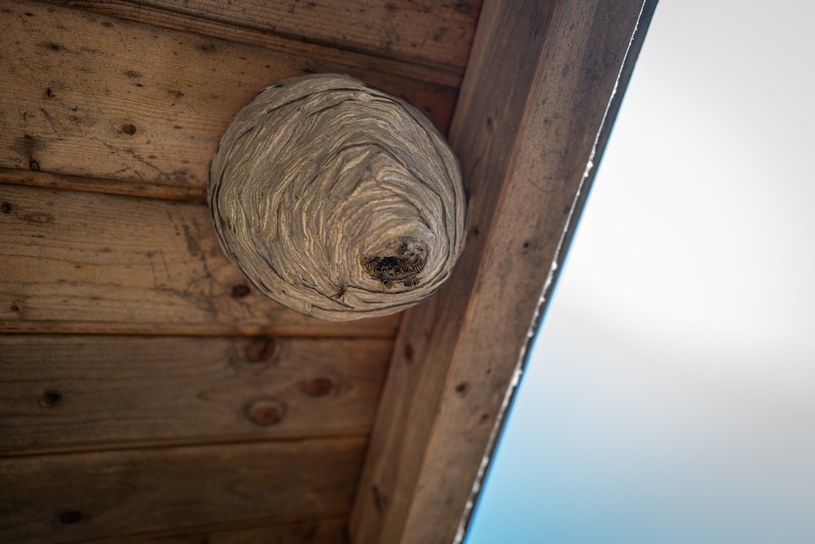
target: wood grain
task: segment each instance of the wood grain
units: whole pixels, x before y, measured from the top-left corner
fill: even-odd
[[[123,442],[166,442],[299,437],[369,433],[393,342],[386,340],[365,340],[270,338],[227,338],[1,335],[0,348],[0,453],[25,453],[82,448],[116,447]]]
[[[276,0],[254,0],[224,3],[213,0],[152,0],[148,2],[128,0],[49,0],[54,4],[71,6],[109,16],[136,21],[171,29],[260,46],[286,53],[455,87],[459,87],[471,45],[481,0],[448,2],[395,0],[388,2],[377,0],[332,0],[320,2],[299,2]]]
[[[134,540],[129,539],[123,540],[118,538],[115,542],[125,544],[132,542],[142,542],[146,544],[295,544],[299,543],[308,544],[338,544],[344,542],[346,523],[346,519],[336,518],[334,519],[310,519],[298,520],[288,523],[250,529],[221,531],[213,531],[155,539],[151,538]]]
[[[283,308],[250,288],[238,269],[226,260],[216,239],[207,207],[200,205],[106,195],[0,185],[0,330],[11,332],[56,332],[219,335],[226,334],[393,337],[399,321],[399,315],[341,323],[322,322]]]
[[[176,25],[185,17],[213,21],[225,26],[236,26],[253,30],[257,32],[337,47],[370,55],[420,63],[455,67],[463,70],[467,62],[480,6],[480,0],[449,1],[423,0],[321,0],[312,2],[280,0],[245,0],[225,3],[218,0],[112,0],[67,0],[70,5],[106,10],[110,13],[137,13],[141,11],[165,11],[168,25]]]
[[[0,459],[0,473],[4,476],[0,490],[0,542],[74,542],[134,535],[242,520],[269,524],[276,517],[315,515],[339,516],[348,509],[365,442],[364,438],[339,438],[253,444],[83,453]]]
[[[288,77],[317,72],[344,72],[412,102],[446,132],[457,95],[456,89],[339,64],[116,19],[62,7],[2,0],[0,7],[0,115],[0,167],[55,173],[172,187],[203,188],[207,178],[207,167],[220,137],[232,117],[264,87]]]
[[[451,133],[451,142],[458,155],[471,198],[469,239],[453,277],[430,302],[405,312],[352,513],[350,528],[355,543],[448,543],[462,537],[482,473],[484,455],[489,451],[526,349],[543,294],[560,255],[562,239],[580,189],[643,2],[637,0],[610,3],[596,0],[537,3],[485,2]]]

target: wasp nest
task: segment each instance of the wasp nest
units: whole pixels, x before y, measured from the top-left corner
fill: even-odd
[[[430,296],[448,276],[464,242],[465,201],[456,158],[431,122],[411,105],[344,75],[315,75],[287,80],[266,88],[235,117],[223,137],[211,165],[208,198],[220,243],[226,254],[258,289],[279,303],[302,313],[330,320],[348,320],[397,312]]]

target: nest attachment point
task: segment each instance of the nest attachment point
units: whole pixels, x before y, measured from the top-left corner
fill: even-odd
[[[323,319],[346,320],[390,314],[417,303],[431,295],[449,275],[464,243],[465,201],[457,160],[441,135],[423,114],[407,103],[344,75],[314,75],[290,79],[266,88],[234,118],[223,137],[211,165],[208,198],[218,238],[226,254],[261,292],[289,308]]]

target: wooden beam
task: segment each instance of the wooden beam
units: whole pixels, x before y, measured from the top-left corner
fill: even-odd
[[[284,524],[294,516],[337,517],[347,513],[365,444],[365,438],[355,437],[251,444],[113,451],[5,458],[0,460],[2,483],[0,487],[0,541],[64,543],[106,539],[120,543],[125,537],[165,532],[180,534],[196,532],[198,527],[215,524],[274,525],[278,519]]]
[[[69,5],[102,14],[192,33],[256,45],[283,52],[436,83],[458,87],[468,58],[480,7],[480,0],[459,1],[454,3],[426,2],[420,5],[411,0],[323,0],[319,2],[294,2],[287,0],[245,0],[236,3],[211,0],[152,0],[148,2],[129,0],[50,0],[56,4]]]
[[[224,256],[216,238],[208,208],[201,205],[89,193],[0,185],[0,332],[229,335],[257,335],[350,336],[393,337],[400,315],[346,322],[329,322],[307,317],[283,307],[257,292]]]
[[[390,340],[356,339],[139,337],[51,335],[0,335],[0,455],[174,444],[369,434],[393,344]]]
[[[504,411],[531,333],[532,324],[557,262],[564,233],[587,172],[597,139],[642,6],[642,0],[613,2],[564,0],[551,2],[485,2],[451,132],[451,141],[459,158],[470,197],[468,244],[452,277],[431,301],[405,313],[350,520],[354,543],[448,543],[463,535],[475,485],[480,483],[484,458]]]
[[[448,128],[458,89],[345,65],[103,16],[79,10],[43,4],[0,1],[0,123],[0,167],[88,177],[173,188],[204,189],[208,176],[208,164],[230,119],[263,88],[285,78],[316,72],[348,73],[397,96],[402,96],[425,112],[444,132]]]

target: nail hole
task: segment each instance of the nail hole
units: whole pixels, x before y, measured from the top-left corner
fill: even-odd
[[[12,304],[14,305],[11,305],[10,310],[13,312],[19,312],[19,308],[16,304]]]
[[[249,286],[245,284],[238,284],[233,286],[231,290],[231,294],[233,298],[243,298],[249,295],[251,291]]]
[[[30,170],[38,172],[40,171],[40,166],[37,160],[32,160],[29,162],[29,166]]]
[[[12,206],[9,202],[3,202],[0,206],[0,211],[5,214],[9,214],[11,212]]]
[[[59,390],[49,389],[44,392],[41,398],[40,404],[46,407],[53,407],[57,405],[62,401],[63,397],[62,393]]]
[[[459,395],[464,396],[468,393],[469,388],[469,384],[465,381],[460,383],[456,385],[455,390]]]

